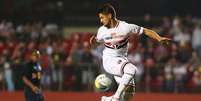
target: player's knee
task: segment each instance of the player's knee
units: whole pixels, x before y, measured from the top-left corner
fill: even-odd
[[[126,64],[123,70],[123,72],[131,75],[135,75],[137,71],[137,67],[134,65],[130,63]]]

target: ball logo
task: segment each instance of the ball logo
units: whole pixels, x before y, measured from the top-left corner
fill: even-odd
[[[96,77],[95,82],[96,91],[97,90],[103,92],[109,90],[110,87],[112,82],[111,79],[104,74],[100,74],[100,75]]]

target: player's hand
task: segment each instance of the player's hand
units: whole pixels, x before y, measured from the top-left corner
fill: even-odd
[[[90,42],[90,46],[92,46],[95,42],[95,36],[94,35],[90,38],[89,42],[90,40],[89,44]]]
[[[33,92],[37,94],[41,91],[40,90],[38,87],[34,86],[33,85],[32,90]]]
[[[166,37],[161,37],[159,42],[164,45],[169,45],[171,41],[171,39]]]

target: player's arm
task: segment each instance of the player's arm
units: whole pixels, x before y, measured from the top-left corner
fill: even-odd
[[[39,88],[34,85],[24,74],[22,77],[22,79],[25,85],[31,88],[33,92],[37,93],[39,90]]]
[[[102,32],[103,34],[104,28],[102,27],[100,27],[97,32],[97,33],[93,35],[90,39],[90,45],[93,46],[91,47],[96,46],[100,44],[103,43]]]
[[[34,86],[31,82],[26,76],[22,76],[22,79],[25,85],[31,88],[35,87]]]
[[[157,40],[158,42],[168,44],[168,43],[171,39],[164,37],[159,36],[155,31],[145,28],[143,28],[143,30],[144,34],[153,39]]]
[[[95,36],[96,37],[94,34],[92,37],[91,35],[89,42],[90,40],[90,45],[96,44]]]
[[[90,39],[90,45],[92,46],[96,46],[100,44],[101,43],[97,41],[96,36],[97,35],[93,35]]]

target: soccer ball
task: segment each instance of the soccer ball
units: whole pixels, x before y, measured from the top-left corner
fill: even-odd
[[[108,76],[107,78],[106,74],[101,74],[97,76],[95,80],[95,88],[99,91],[103,92],[109,90],[112,83],[112,81]]]

